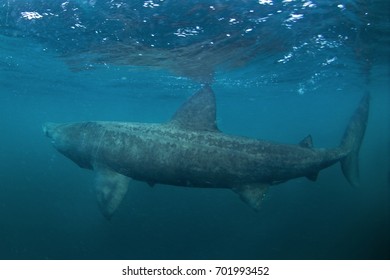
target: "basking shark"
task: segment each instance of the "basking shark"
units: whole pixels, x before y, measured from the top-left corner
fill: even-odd
[[[215,96],[211,87],[206,84],[182,105],[169,122],[160,124],[150,123],[115,122],[88,122],[57,124],[47,122],[43,127],[44,134],[49,137],[57,150],[83,168],[94,170],[97,174],[96,187],[97,201],[104,216],[109,219],[120,204],[127,191],[130,179],[143,181],[152,186],[156,184],[164,184],[185,187],[216,188],[228,188],[237,193],[241,199],[255,209],[259,209],[269,187],[298,177],[306,177],[311,180],[316,180],[319,171],[340,161],[344,175],[351,185],[356,186],[358,182],[358,155],[368,119],[369,101],[369,92],[363,96],[346,129],[340,145],[334,148],[313,148],[311,135],[307,136],[298,145],[279,144],[271,142],[224,134],[218,128],[216,122],[216,107]]]

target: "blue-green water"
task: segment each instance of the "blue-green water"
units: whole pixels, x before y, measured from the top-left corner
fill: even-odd
[[[0,259],[390,259],[390,173],[389,18],[387,1],[182,1],[135,1],[26,1],[0,0]],[[333,147],[338,145],[351,115],[365,90],[370,89],[372,96],[368,126],[360,154],[361,187],[350,187],[337,164],[321,172],[316,183],[302,178],[272,187],[260,212],[254,212],[230,190],[183,188],[161,185],[151,188],[145,183],[133,181],[126,197],[110,222],[99,213],[95,197],[93,172],[82,169],[53,149],[40,127],[45,121],[64,122],[94,120],[153,122],[167,122],[175,111],[204,82],[211,83],[216,94],[218,124],[222,132],[285,143],[297,143],[311,133],[315,147]]]

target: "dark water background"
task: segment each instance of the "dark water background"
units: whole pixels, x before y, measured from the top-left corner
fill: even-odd
[[[229,1],[174,1],[11,1],[0,0],[0,259],[390,259],[390,180],[389,11],[387,1]],[[272,187],[261,211],[255,212],[239,200],[236,194],[228,190],[195,189],[158,185],[152,188],[141,182],[133,181],[127,196],[111,221],[106,221],[98,211],[94,191],[94,174],[77,166],[54,150],[41,131],[42,123],[94,120],[166,122],[184,100],[200,87],[200,82],[208,81],[215,70],[213,88],[216,93],[219,128],[226,133],[296,144],[308,134],[312,134],[315,147],[332,147],[338,145],[348,120],[366,88],[372,92],[369,122],[360,155],[361,187],[350,188],[337,164],[321,172],[316,183],[303,178]],[[37,12],[32,19],[22,12]]]

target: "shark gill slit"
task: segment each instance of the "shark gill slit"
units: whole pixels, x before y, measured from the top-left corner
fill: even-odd
[[[99,142],[96,149],[94,153],[94,160],[97,160],[99,153],[101,145],[101,144],[106,133],[106,129],[103,129],[99,138]]]

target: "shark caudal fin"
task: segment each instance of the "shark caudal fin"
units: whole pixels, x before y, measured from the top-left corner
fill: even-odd
[[[357,186],[359,183],[359,165],[358,160],[360,147],[365,133],[368,118],[369,110],[370,95],[368,91],[367,91],[361,100],[358,107],[351,118],[345,131],[341,143],[340,147],[348,153],[347,156],[340,161],[343,173],[346,178],[352,186]]]

